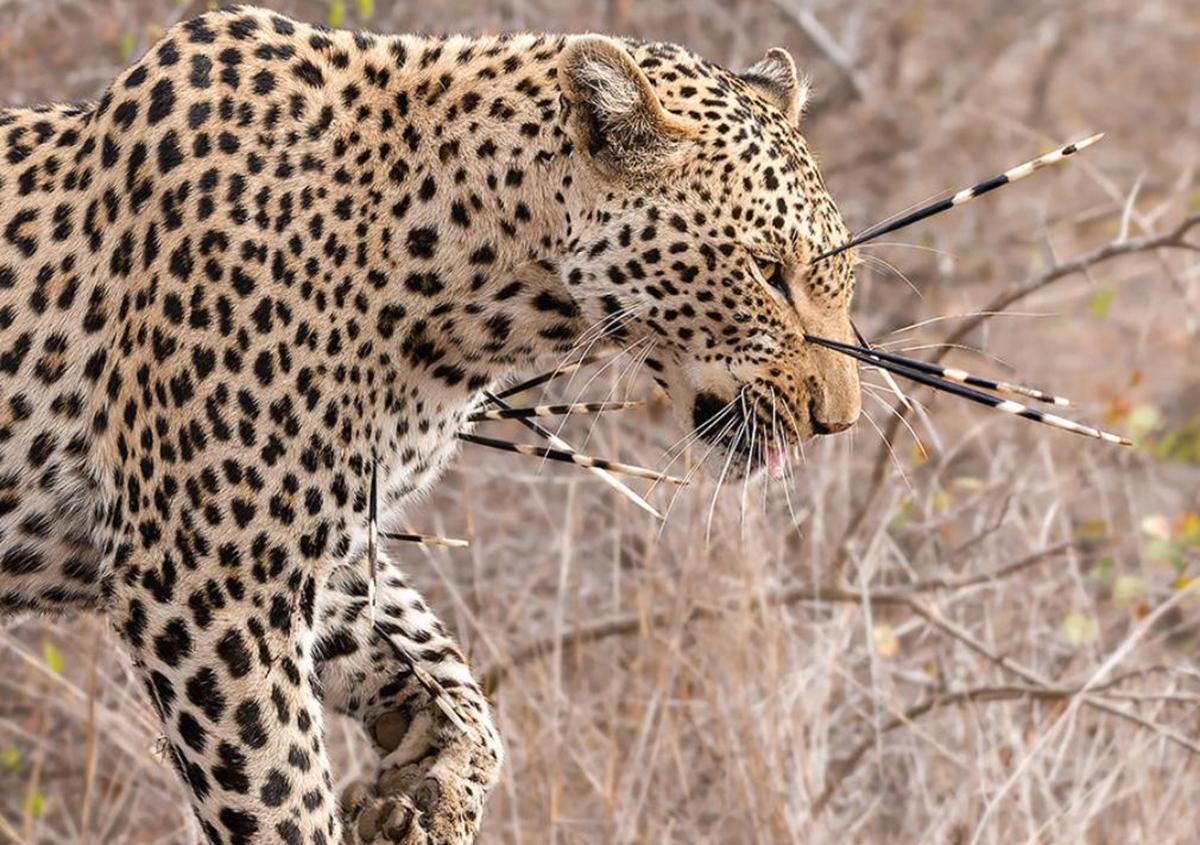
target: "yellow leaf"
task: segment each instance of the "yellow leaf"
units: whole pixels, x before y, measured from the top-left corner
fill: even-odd
[[[933,506],[935,511],[939,513],[943,513],[951,507],[953,500],[949,492],[940,489],[933,498]]]
[[[1124,575],[1117,578],[1113,588],[1113,600],[1117,607],[1122,610],[1128,609],[1131,605],[1142,597],[1145,591],[1144,581],[1140,577],[1129,575]]]
[[[1174,587],[1178,590],[1184,590],[1192,587],[1195,582],[1194,578],[1190,576],[1179,576],[1173,581]]]
[[[1073,646],[1078,647],[1093,640],[1097,634],[1097,626],[1095,620],[1089,615],[1077,612],[1072,612],[1065,615],[1060,625],[1060,631],[1068,642]]]
[[[364,20],[369,20],[373,17],[374,11],[374,0],[358,0],[357,4],[358,14]]]
[[[1179,532],[1181,542],[1188,544],[1200,544],[1200,514],[1193,512],[1188,512],[1181,517]]]
[[[1075,533],[1078,538],[1088,540],[1101,540],[1106,538],[1109,533],[1109,526],[1107,520],[1099,518],[1079,522],[1075,527]]]
[[[877,654],[885,659],[893,657],[899,652],[899,642],[891,626],[886,624],[878,624],[873,627],[872,636],[873,645]]]
[[[21,762],[21,755],[19,751],[16,747],[10,746],[5,749],[2,755],[3,762],[6,767],[11,770],[17,769]]]
[[[916,441],[912,444],[911,451],[911,455],[914,466],[918,466],[923,463],[928,459],[928,452],[924,446],[920,441]]]
[[[346,9],[345,0],[331,0],[330,11],[329,9],[328,20],[329,25],[336,28],[341,26],[344,20]]]
[[[61,653],[53,643],[48,640],[43,640],[43,647],[44,658],[51,671],[57,674],[61,674],[64,667],[64,661]]]

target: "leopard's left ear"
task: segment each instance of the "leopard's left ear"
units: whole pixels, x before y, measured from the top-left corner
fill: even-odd
[[[562,96],[567,131],[573,143],[603,172],[612,177],[644,178],[652,176],[676,159],[687,141],[695,135],[695,127],[687,120],[665,109],[653,87],[630,53],[618,41],[602,36],[590,35],[573,39],[559,55],[557,77]]]
[[[741,79],[754,87],[794,123],[798,125],[809,96],[808,80],[800,78],[794,61],[788,52],[781,48],[771,48],[764,58],[740,74]]]

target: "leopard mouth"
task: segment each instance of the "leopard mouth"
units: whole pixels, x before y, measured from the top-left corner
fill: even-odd
[[[694,396],[691,412],[693,429],[699,439],[708,444],[708,455],[720,449],[721,454],[717,456],[722,474],[738,477],[755,474],[763,470],[777,480],[785,475],[795,447],[809,436],[797,429],[795,413],[765,395],[757,394],[750,388],[744,388],[730,399],[724,400],[712,392],[702,391]]]

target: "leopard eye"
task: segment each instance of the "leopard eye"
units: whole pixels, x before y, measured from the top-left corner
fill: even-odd
[[[755,258],[755,262],[762,279],[772,287],[790,299],[790,292],[786,281],[784,277],[783,270],[779,262],[769,259]]]

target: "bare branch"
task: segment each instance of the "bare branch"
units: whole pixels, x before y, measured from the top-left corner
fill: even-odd
[[[800,603],[861,604],[865,601],[878,605],[907,605],[913,595],[940,590],[959,590],[1001,580],[1078,546],[1076,541],[1063,541],[987,572],[958,579],[934,578],[894,587],[885,587],[865,594],[845,587],[797,585],[773,591],[760,599],[745,596],[716,607],[693,606],[680,621],[685,626],[693,622],[717,617],[748,601],[767,606],[783,606]],[[559,647],[568,648],[615,637],[632,635],[668,625],[674,618],[671,609],[660,609],[647,614],[626,614],[579,625],[557,636],[542,638],[515,650],[506,662],[493,665],[479,675],[484,689],[495,690],[513,669],[554,652]]]
[[[1175,730],[1157,723],[1106,699],[1111,698],[1135,703],[1148,702],[1167,702],[1195,704],[1200,700],[1196,695],[1160,693],[1143,695],[1113,691],[1114,687],[1133,678],[1162,670],[1166,667],[1151,667],[1125,673],[1104,684],[1095,684],[1090,681],[1069,685],[1056,685],[1023,664],[991,650],[969,632],[911,596],[900,601],[931,625],[996,665],[1024,680],[1025,684],[989,685],[935,695],[910,707],[881,726],[878,731],[865,738],[846,755],[833,763],[825,785],[809,810],[813,817],[819,816],[844,782],[882,735],[906,725],[935,710],[963,703],[1022,700],[1073,700],[1097,710],[1117,717],[1158,735],[1182,747],[1191,753],[1200,755],[1200,745]]]

